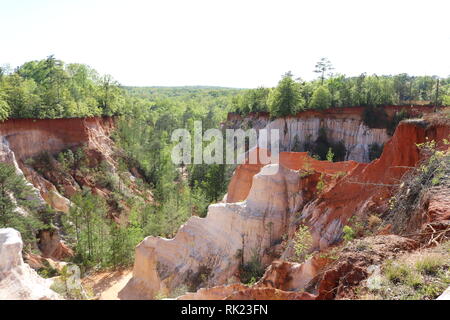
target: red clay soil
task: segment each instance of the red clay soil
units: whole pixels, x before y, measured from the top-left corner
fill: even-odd
[[[82,144],[89,140],[89,132],[88,128],[92,126],[101,126],[105,132],[111,132],[114,126],[114,119],[110,117],[93,117],[91,118],[77,118],[55,119],[11,119],[0,123],[0,135],[7,139],[11,150],[13,150],[17,159],[23,159],[37,155],[45,151],[52,152],[58,152],[64,149]]]
[[[419,244],[414,240],[394,235],[382,236],[368,237],[362,240],[357,240],[350,244],[342,251],[338,260],[328,266],[311,284],[315,288],[317,300],[327,300],[332,299],[347,298],[353,296],[353,288],[357,286],[362,280],[366,279],[369,274],[367,268],[372,265],[380,265],[384,260],[393,258],[403,253],[417,249]],[[360,246],[364,243],[364,247]]]
[[[336,162],[322,161],[310,157],[307,152],[280,152],[279,164],[287,168],[294,170],[298,170],[302,169],[307,170],[312,170],[321,173],[331,174],[341,173],[346,173],[350,171],[358,165],[358,163],[353,161]],[[228,187],[227,202],[230,203],[242,201],[246,199],[248,195],[252,185],[253,176],[258,173],[264,165],[259,163],[259,156],[258,158],[258,164],[242,164],[237,167]],[[252,151],[257,152],[261,149],[257,149],[257,151]]]
[[[397,129],[392,139],[386,143],[381,157],[369,164],[360,164],[329,191],[320,196],[319,203],[316,207],[319,211],[331,208],[333,212],[328,218],[330,221],[338,217],[341,219],[350,218],[357,209],[365,200],[370,199],[377,205],[385,204],[388,197],[390,197],[392,186],[398,183],[399,180],[410,167],[414,167],[420,159],[419,149],[416,144],[425,142],[427,137],[430,140],[441,141],[450,135],[450,127],[438,127],[432,126],[427,128],[421,123],[402,123]]]

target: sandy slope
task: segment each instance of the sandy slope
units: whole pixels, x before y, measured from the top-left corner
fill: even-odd
[[[118,300],[118,293],[126,284],[132,276],[132,269],[127,269],[111,272],[103,272],[97,273],[90,275],[83,279],[83,285],[89,288],[92,288],[93,293],[100,300]]]

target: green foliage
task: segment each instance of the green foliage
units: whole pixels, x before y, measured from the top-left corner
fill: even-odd
[[[440,255],[434,254],[430,254],[422,257],[417,261],[416,262],[415,267],[417,271],[423,274],[428,275],[436,275],[441,268],[446,264],[445,258]]]
[[[289,72],[283,76],[282,80],[278,84],[278,86],[272,90],[269,96],[269,100],[270,112],[273,117],[281,117],[289,115],[294,114],[300,111],[304,108],[304,101],[302,96],[300,92],[299,84],[294,81],[291,74]]]
[[[75,238],[75,262],[87,268],[90,268],[99,265],[103,267],[107,265],[107,251],[106,240],[108,236],[108,226],[106,220],[106,205],[103,199],[94,195],[88,190],[84,190],[83,192],[75,195],[72,199],[73,205],[70,210],[69,214],[65,217],[64,224],[65,228],[69,235]]]
[[[103,198],[93,195],[90,190],[86,189],[72,197],[73,205],[68,215],[64,217],[63,224],[70,240],[74,246],[75,252],[74,262],[86,269],[96,268],[101,269],[111,267],[115,269],[121,267],[128,266],[133,263],[134,255],[134,248],[144,237],[142,218],[139,213],[143,208],[133,207],[129,214],[127,224],[121,224],[108,217],[106,204]]]
[[[383,151],[383,149],[384,145],[381,145],[375,142],[369,145],[369,151],[368,156],[369,154],[369,160],[372,161],[380,157]]]
[[[350,107],[361,106],[369,108],[365,111],[366,124],[370,127],[379,128],[389,127],[391,132],[398,123],[398,119],[389,120],[379,107],[389,105],[403,105],[408,106],[416,104],[429,105],[450,105],[450,78],[441,78],[425,76],[410,76],[406,74],[391,76],[383,76],[362,74],[356,77],[349,77],[339,74],[334,75],[329,72],[332,68],[331,64],[325,57],[316,66],[316,71],[319,75],[319,79],[309,82],[301,80],[293,81],[290,73],[285,74],[277,87],[273,89],[264,103],[265,94],[246,93],[246,98],[237,96],[234,106],[234,110],[242,114],[257,111],[266,111],[265,105],[269,105],[270,112],[272,117],[280,117],[294,114],[304,109],[313,108]],[[298,92],[300,96],[298,105],[294,103],[283,103],[287,101],[295,101]],[[253,94],[259,98],[251,98]],[[439,90],[436,89],[439,80]]]
[[[293,260],[297,262],[302,262],[306,260],[311,256],[310,252],[312,245],[313,241],[311,233],[309,227],[305,225],[301,225],[296,232],[293,239],[293,245],[294,253]]]
[[[322,85],[323,85],[326,74],[328,72],[334,69],[329,59],[323,57],[316,63],[314,72],[320,74],[321,84]]]
[[[261,261],[261,259],[257,251],[255,250],[250,260],[246,263],[240,265],[240,274],[239,272],[241,282],[245,284],[249,284],[249,285],[253,284],[264,275],[265,269]]]
[[[402,264],[397,264],[392,262],[388,262],[384,269],[384,272],[388,280],[395,284],[402,283],[408,283],[408,282],[412,275],[412,272],[408,265]]]
[[[324,174],[323,172],[320,176],[319,181],[318,181],[316,186],[317,192],[318,194],[322,193],[322,192],[325,188],[326,187],[326,183],[324,178]]]
[[[432,249],[421,250],[413,253],[404,255],[396,260],[388,260],[384,262],[380,273],[376,272],[367,280],[367,288],[371,294],[375,294],[377,298],[388,300],[427,300],[436,299],[450,284],[449,261],[448,257],[449,251],[445,248],[448,243],[448,241],[438,245]]]
[[[44,60],[26,62],[12,73],[2,77],[0,83],[0,121],[9,116],[13,118],[57,118],[108,115],[116,115],[121,113],[125,105],[125,95],[123,91],[111,76],[100,77],[96,71],[85,65],[77,64],[67,64],[50,56]]]
[[[309,107],[315,109],[326,109],[330,107],[331,107],[332,97],[328,89],[324,86],[320,86],[314,91]]]
[[[202,121],[203,130],[219,127],[219,123],[226,119],[227,111],[231,110],[233,99],[240,90],[209,88],[187,88],[127,88],[133,95],[130,107],[130,113],[124,116],[119,120],[115,138],[117,144],[125,151],[124,164],[130,169],[136,169],[142,176],[143,182],[147,184],[152,188],[156,203],[143,209],[141,227],[147,235],[171,237],[184,222],[192,215],[204,217],[209,204],[222,198],[226,191],[227,183],[232,173],[233,167],[226,165],[215,165],[196,164],[176,166],[171,162],[171,151],[174,144],[170,139],[172,130],[182,127],[186,128],[192,135],[194,121]]]
[[[26,181],[23,176],[17,174],[14,167],[6,163],[0,162],[0,228],[10,227],[16,229],[21,233],[26,249],[29,245],[34,246],[35,242],[35,235],[39,229],[46,227],[38,218],[40,208],[36,201],[28,200],[35,196],[31,187]],[[24,209],[28,212],[25,214],[18,211],[18,206]]]
[[[11,112],[11,109],[8,103],[5,99],[5,96],[0,92],[0,121],[2,121],[6,120],[9,116]]]
[[[80,271],[78,267],[73,265],[65,265],[60,271],[58,276],[53,282],[50,288],[59,294],[67,300],[83,300],[88,299],[88,296],[84,290],[81,283],[80,278]]]
[[[317,139],[313,142],[306,142],[304,146],[305,151],[309,152],[311,156],[316,158],[320,160],[337,161],[344,161],[346,156],[347,151],[343,142],[342,141],[336,142],[338,143],[330,142],[328,139],[326,131],[324,128],[320,128],[319,130]],[[332,160],[329,160],[330,156],[333,155]]]
[[[400,122],[401,121],[405,119],[411,118],[411,116],[406,109],[402,109],[401,111],[395,113],[392,119],[388,122],[387,127],[387,133],[392,136],[394,133],[396,128]]]
[[[333,162],[334,156],[334,154],[331,147],[328,150],[326,157],[326,160],[330,162]]]
[[[233,102],[233,108],[239,113],[243,114],[247,114],[253,112],[269,112],[268,100],[270,89],[259,87],[261,88],[247,90],[242,94],[234,97]]]
[[[343,237],[344,241],[348,242],[353,240],[356,236],[356,232],[353,229],[353,228],[347,225],[343,227]]]
[[[362,114],[364,124],[368,126],[370,128],[386,128],[389,122],[387,112],[383,109],[385,108],[379,107],[368,106],[364,108],[363,115]]]

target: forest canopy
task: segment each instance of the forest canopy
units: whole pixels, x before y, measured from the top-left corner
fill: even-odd
[[[327,78],[321,70],[319,79],[312,81],[304,81],[300,78],[294,80],[293,75],[289,72],[283,75],[281,80],[275,88],[260,88],[247,90],[233,100],[234,111],[243,115],[253,112],[270,112],[272,117],[291,115],[304,110],[362,106],[363,107],[373,107],[391,105],[450,105],[450,77],[442,78],[435,76],[412,76],[405,74],[380,76],[363,74],[357,77],[348,77],[338,74],[332,74]]]
[[[75,63],[67,63],[50,56],[45,59],[27,62],[13,70],[9,67],[0,67],[0,120],[11,118],[60,118],[121,115],[132,111],[136,98],[155,102],[151,109],[159,112],[170,104],[174,104],[183,109],[189,107],[188,112],[193,112],[191,104],[205,103],[204,109],[217,104],[221,111],[221,119],[230,110],[244,115],[253,112],[270,112],[272,117],[288,116],[303,110],[361,106],[406,105],[416,104],[437,105],[450,105],[450,77],[442,78],[435,76],[412,76],[405,73],[396,75],[368,75],[364,73],[356,77],[348,77],[344,75],[330,72],[334,69],[329,60],[323,58],[316,65],[317,80],[305,81],[300,78],[295,79],[291,72],[285,73],[275,88],[239,89],[201,86],[181,87],[123,87],[109,75],[101,75],[89,66]],[[232,96],[231,105],[227,104]]]
[[[27,62],[13,71],[6,67],[0,68],[0,121],[9,118],[59,118],[82,117],[105,115],[111,116],[121,114],[126,105],[124,91],[110,75],[100,75],[93,69],[86,65],[73,63],[67,64],[50,56],[43,60]]]

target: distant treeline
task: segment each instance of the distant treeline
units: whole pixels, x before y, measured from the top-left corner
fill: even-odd
[[[233,103],[234,112],[244,115],[253,112],[270,112],[271,116],[276,117],[291,115],[303,110],[312,109],[321,109],[345,107],[360,106],[374,107],[386,105],[407,105],[416,104],[439,105],[450,105],[450,78],[439,78],[435,76],[410,76],[406,74],[402,74],[391,76],[380,76],[363,74],[357,77],[346,77],[342,75],[335,75],[327,78],[323,76],[316,80],[308,82],[300,79],[294,80],[292,75],[289,71],[282,78],[276,88],[260,88],[247,90],[242,94],[234,98]]]
[[[118,115],[131,112],[136,99],[156,102],[155,105],[168,104],[183,104],[190,107],[200,102],[215,106],[222,105],[222,111],[234,111],[243,115],[253,112],[269,112],[274,117],[290,115],[306,109],[323,109],[341,107],[421,104],[436,105],[450,105],[450,78],[440,78],[436,76],[412,76],[405,74],[382,76],[361,74],[358,78],[329,73],[333,68],[327,59],[322,59],[317,63],[315,72],[319,74],[318,80],[304,82],[301,78],[295,79],[290,72],[286,73],[275,88],[239,89],[208,86],[156,87],[122,87],[109,75],[100,75],[93,69],[86,65],[73,63],[67,64],[50,56],[44,60],[27,62],[13,70],[7,67],[0,67],[0,121],[9,118],[59,118],[107,115]],[[229,106],[228,98],[233,98]]]

